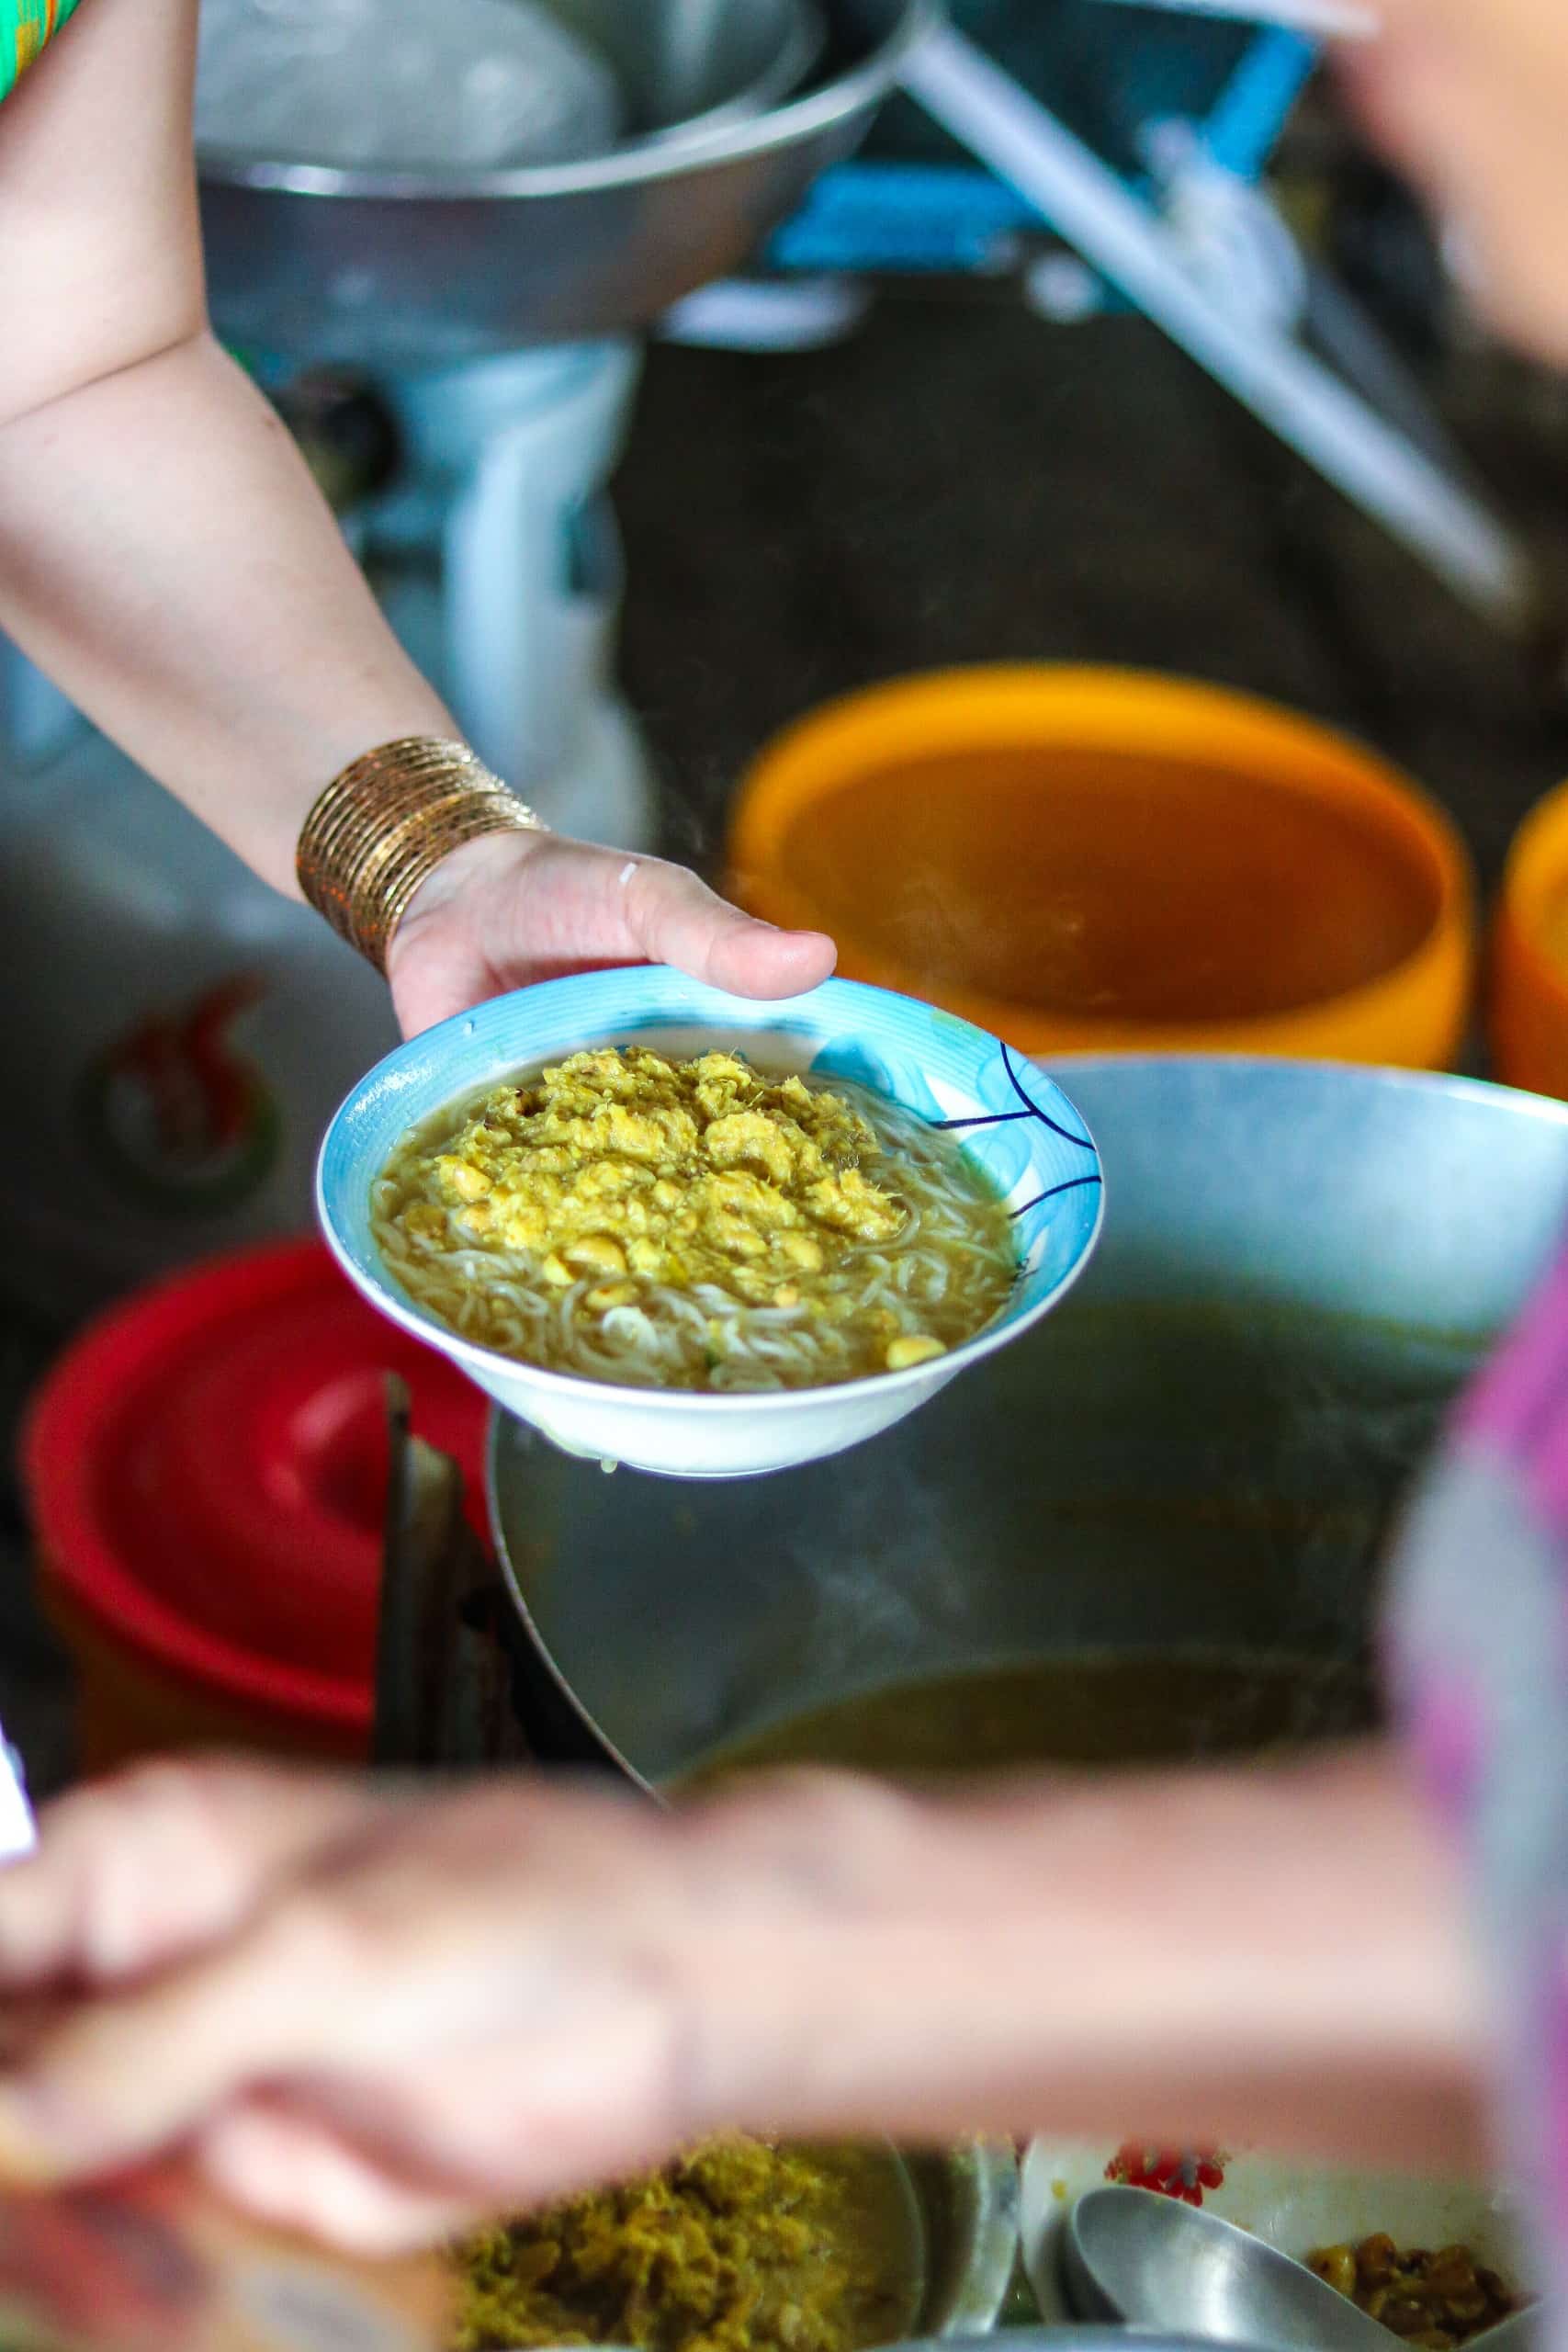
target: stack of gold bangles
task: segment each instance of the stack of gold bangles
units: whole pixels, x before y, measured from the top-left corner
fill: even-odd
[[[303,896],[344,939],[384,973],[390,941],[420,887],[445,857],[464,842],[501,831],[541,831],[542,822],[462,742],[412,737],[378,747],[345,768],[321,794],[306,820],[298,846],[297,871]]]

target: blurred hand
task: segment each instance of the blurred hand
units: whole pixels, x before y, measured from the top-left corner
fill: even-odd
[[[1568,279],[1561,262],[1568,232],[1568,10],[1560,0],[1377,0],[1385,29],[1381,40],[1347,45],[1341,69],[1374,137],[1429,195],[1472,282],[1472,294],[1503,332],[1544,358],[1568,363]]]
[[[393,938],[388,970],[400,1022],[410,1035],[493,995],[570,971],[640,963],[663,963],[736,995],[773,1000],[807,991],[829,976],[834,961],[833,943],[818,934],[781,933],[729,907],[683,867],[547,834],[506,834],[481,839],[452,854],[425,883]]]
[[[881,2132],[921,2145],[1049,2126],[1060,2136],[1183,2145],[1254,2141],[1348,2162],[1459,2172],[1474,2164],[1476,2011],[1457,1938],[1451,1870],[1416,1800],[1385,1758],[1371,1752],[1271,1770],[1022,1783],[942,1801],[822,1774],[751,1786],[683,1812],[520,1776],[454,1792],[231,1763],[165,1765],[70,1798],[45,1815],[38,1854],[0,1872],[0,2183],[62,2184],[184,2146],[230,2199],[263,2219],[372,2253],[437,2242],[463,2225],[650,2165],[724,2127],[818,2140]]]
[[[95,2174],[187,2142],[219,2188],[253,2213],[373,2252],[434,2241],[466,2221],[664,2157],[684,2132],[673,1955],[687,1910],[668,1824],[644,1804],[503,1781],[437,1798],[355,1777],[314,1777],[217,1762],[157,1768],[67,1799],[46,1817],[40,1852],[0,1882],[0,1990],[6,2018],[0,2088],[0,2175],[45,2182]]]

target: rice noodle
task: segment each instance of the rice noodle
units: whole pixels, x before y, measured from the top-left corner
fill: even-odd
[[[476,1111],[472,1101],[453,1106],[405,1137],[372,1192],[372,1229],[388,1270],[413,1304],[466,1339],[502,1355],[584,1378],[626,1385],[747,1393],[840,1384],[886,1370],[888,1347],[902,1338],[953,1348],[987,1326],[1004,1304],[1017,1273],[1016,1250],[1004,1207],[958,1144],[902,1109],[854,1085],[835,1081],[829,1093],[858,1114],[874,1137],[866,1172],[903,1213],[896,1239],[870,1244],[814,1226],[829,1254],[824,1271],[787,1285],[799,1298],[758,1303],[714,1280],[626,1282],[636,1297],[593,1306],[605,1277],[593,1272],[552,1287],[535,1250],[505,1246],[498,1236],[466,1237],[448,1204],[434,1236],[435,1162]]]

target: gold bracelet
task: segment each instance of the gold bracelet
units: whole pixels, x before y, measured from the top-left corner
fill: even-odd
[[[317,798],[301,830],[297,854],[298,877],[304,898],[339,934],[384,974],[390,941],[420,887],[451,851],[467,842],[501,831],[546,831],[540,820],[462,743],[430,738],[410,738],[376,748],[342,771]]]

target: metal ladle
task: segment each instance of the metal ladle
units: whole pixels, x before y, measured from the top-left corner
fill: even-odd
[[[1158,2328],[1217,2343],[1259,2347],[1259,2352],[1393,2352],[1390,2333],[1302,2264],[1225,2220],[1147,2190],[1114,2186],[1089,2191],[1065,2221],[1061,2244],[1065,2290],[1074,2309],[1083,2319]],[[1536,2313],[1527,2309],[1474,2339],[1472,2352],[1527,2352]]]

